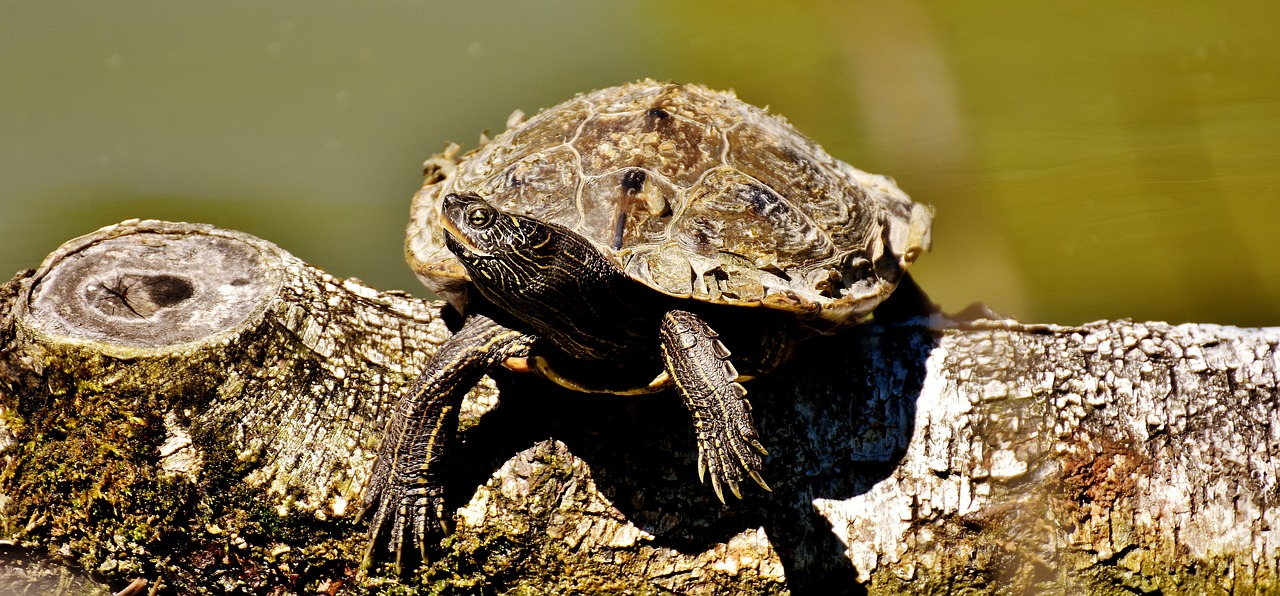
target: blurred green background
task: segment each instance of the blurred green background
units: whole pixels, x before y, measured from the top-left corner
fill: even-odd
[[[977,300],[1024,320],[1069,323],[1117,317],[1255,325],[1280,325],[1275,304],[1280,296],[1280,4],[1274,0],[1144,3],[1012,3],[987,0],[866,2],[352,2],[257,1],[189,2],[7,0],[0,4],[0,275],[34,266],[61,242],[131,216],[207,222],[260,235],[336,275],[426,295],[403,264],[401,241],[410,196],[419,185],[421,162],[450,139],[473,145],[481,129],[500,130],[512,109],[534,112],[580,92],[648,76],[735,89],[742,98],[782,114],[838,157],[864,169],[893,176],[914,198],[937,206],[934,250],[917,265],[921,284],[950,311]]]

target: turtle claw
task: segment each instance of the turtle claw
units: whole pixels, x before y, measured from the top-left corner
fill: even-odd
[[[397,403],[385,430],[364,496],[362,517],[370,512],[369,547],[363,567],[366,571],[381,553],[393,552],[397,574],[428,562],[428,556],[451,531],[451,512],[446,507],[443,480],[448,463],[447,455],[456,438],[459,411],[465,394],[483,374],[503,362],[526,357],[532,336],[506,327],[481,314],[470,314],[459,331],[438,349],[411,390]],[[379,552],[383,540],[387,541],[385,551]]]
[[[712,475],[712,484],[713,490],[719,500],[722,504],[726,504],[726,503],[721,486],[721,482],[719,476],[715,475]]]
[[[723,487],[728,487],[729,492],[738,499],[742,499],[740,484],[744,478],[750,477],[767,490],[769,490],[758,470],[762,462],[759,457],[740,459],[732,456],[728,450],[722,449],[718,451],[711,451],[710,458],[705,458],[704,454],[700,454],[699,461],[709,460],[709,464],[705,466],[710,476],[712,488],[721,503],[726,503]],[[700,473],[704,467],[700,466]]]
[[[761,458],[753,452],[737,452],[724,446],[723,442],[716,440],[711,436],[700,434],[698,438],[699,448],[698,463],[699,481],[705,484],[705,476],[709,474],[713,491],[722,504],[727,504],[724,494],[724,487],[728,487],[729,492],[738,499],[742,499],[740,483],[748,476],[766,490],[772,491],[765,482],[759,471],[762,464]]]
[[[447,515],[441,488],[418,483],[406,484],[393,478],[381,489],[381,494],[371,495],[366,501],[366,511],[374,511],[369,529],[369,543],[361,567],[362,574],[368,571],[377,557],[377,548],[380,536],[385,533],[390,536],[385,548],[393,554],[396,575],[402,575],[406,569],[430,563],[430,549],[453,530]]]
[[[719,340],[717,335],[697,314],[673,309],[664,316],[661,330],[663,357],[666,368],[693,417],[699,449],[698,468],[700,482],[710,472],[712,488],[721,502],[725,502],[722,485],[727,485],[734,495],[741,499],[739,483],[749,476],[767,489],[759,475],[766,451],[759,440],[745,388],[738,381],[740,375],[729,360],[730,352]]]
[[[731,481],[726,481],[726,483],[729,487],[734,496],[740,500],[743,498],[740,492],[738,487],[738,483]]]

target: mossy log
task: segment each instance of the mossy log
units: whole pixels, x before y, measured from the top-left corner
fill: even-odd
[[[618,397],[569,394],[534,378],[498,373],[470,394],[448,488],[458,528],[431,563],[400,580],[383,564],[358,581],[366,529],[356,518],[363,488],[390,409],[455,323],[443,305],[332,278],[259,238],[202,225],[131,220],[70,242],[0,287],[0,539],[0,591],[38,593],[160,592],[325,593],[503,593],[870,593],[1227,594],[1280,592],[1280,409],[1277,405],[1280,330],[1115,321],[1074,328],[932,317],[857,329],[811,342],[781,371],[747,385],[769,456],[764,473],[774,491],[753,490],[723,506],[697,479],[691,423],[676,396]]]

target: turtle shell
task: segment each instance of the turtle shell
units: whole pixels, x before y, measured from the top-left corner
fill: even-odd
[[[426,182],[413,200],[405,250],[411,267],[428,287],[462,308],[468,273],[444,245],[440,206],[445,193],[477,193],[498,208],[564,226],[587,238],[631,277],[663,294],[718,304],[770,307],[816,317],[837,325],[859,321],[893,290],[906,267],[929,246],[932,208],[914,202],[887,177],[867,173],[835,159],[782,118],[740,101],[734,94],[701,87],[646,80],[581,95],[522,122],[518,111],[508,123],[508,130],[459,158],[456,144],[426,162]]]

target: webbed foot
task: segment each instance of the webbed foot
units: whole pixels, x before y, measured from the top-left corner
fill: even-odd
[[[428,552],[450,533],[451,526],[445,505],[443,488],[440,481],[444,470],[445,456],[456,435],[459,408],[464,390],[441,391],[438,383],[432,382],[433,372],[429,370],[399,404],[387,430],[364,495],[362,517],[370,517],[369,542],[360,571],[367,572],[379,557],[378,549],[380,545],[394,555],[396,574],[428,560]]]
[[[400,477],[394,474],[376,497],[366,500],[367,512],[372,511],[369,532],[370,538],[362,566],[362,571],[371,568],[378,555],[376,551],[383,535],[387,535],[386,550],[394,554],[395,572],[400,575],[407,569],[430,561],[430,551],[452,532],[452,523],[446,509],[443,491],[440,486],[428,484],[422,480]]]
[[[766,490],[771,490],[760,473],[767,452],[759,440],[745,389],[737,381],[739,374],[728,359],[730,353],[719,340],[717,334],[696,314],[673,309],[664,316],[661,329],[663,359],[668,372],[693,416],[699,450],[698,464],[699,480],[704,481],[709,472],[713,490],[719,499],[724,502],[722,486],[727,486],[732,494],[741,499],[739,484],[749,477]]]
[[[385,432],[363,501],[363,516],[370,516],[369,541],[361,571],[367,572],[378,557],[379,546],[387,539],[385,550],[394,553],[397,574],[428,560],[428,555],[452,530],[451,515],[446,506],[442,481],[449,451],[456,438],[459,411],[463,397],[481,376],[505,359],[525,355],[532,338],[524,333],[507,328],[482,315],[472,315],[458,332],[438,350],[413,388],[398,404]]]

